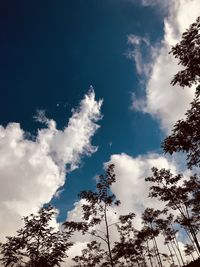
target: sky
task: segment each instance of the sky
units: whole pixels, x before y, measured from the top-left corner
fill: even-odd
[[[184,90],[170,85],[171,80],[180,67],[169,52],[172,45],[179,41],[183,32],[197,18],[200,5],[199,0],[100,0],[82,0],[38,1],[25,1],[0,1],[0,86],[1,94],[0,117],[0,214],[1,239],[14,233],[21,224],[20,217],[35,211],[46,203],[51,203],[59,210],[58,223],[68,218],[78,218],[80,203],[77,195],[82,190],[93,189],[95,185],[95,177],[102,173],[106,163],[111,162],[115,164],[117,181],[112,190],[122,202],[121,210],[128,211],[134,209],[138,215],[146,205],[148,188],[144,181],[152,166],[171,168],[175,173],[185,165],[176,158],[170,158],[163,154],[160,145],[164,137],[169,134],[174,123],[184,115],[194,94],[194,88]]]

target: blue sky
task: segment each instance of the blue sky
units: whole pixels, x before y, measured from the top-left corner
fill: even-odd
[[[0,19],[1,39],[0,45],[1,57],[1,79],[2,105],[0,106],[1,122],[4,126],[11,122],[20,122],[23,129],[33,134],[40,126],[32,119],[37,109],[45,109],[47,117],[55,119],[59,128],[65,127],[66,120],[71,114],[71,109],[77,105],[92,84],[94,88],[97,99],[103,98],[104,102],[102,108],[103,118],[100,123],[101,127],[91,142],[99,147],[98,151],[90,158],[84,158],[80,169],[69,174],[66,184],[66,188],[61,195],[60,199],[52,201],[58,208],[61,202],[64,207],[71,206],[79,191],[90,187],[92,177],[101,172],[103,163],[108,160],[111,154],[125,152],[134,155],[142,154],[150,150],[159,150],[161,137],[156,123],[150,116],[137,113],[130,110],[131,102],[131,92],[136,92],[140,90],[139,80],[132,61],[125,56],[128,50],[127,37],[131,33],[149,37],[154,42],[160,39],[163,33],[161,16],[150,7],[145,8],[127,1],[84,1],[48,1],[48,5],[43,1],[32,3],[24,1],[20,3],[13,1],[12,5],[1,2],[3,14]],[[145,23],[148,19],[152,23]]]
[[[171,0],[167,6],[163,1],[93,0],[84,0],[48,1],[0,1],[0,77],[1,99],[0,111],[1,137],[0,148],[2,152],[1,157],[7,156],[10,160],[9,164],[2,163],[0,170],[1,175],[9,178],[0,182],[4,191],[8,190],[8,195],[12,201],[7,197],[1,199],[2,206],[10,207],[5,212],[4,216],[21,216],[27,213],[28,209],[25,204],[26,198],[21,196],[24,191],[31,195],[36,194],[38,201],[34,200],[30,203],[32,211],[49,199],[60,211],[59,221],[65,220],[67,211],[73,209],[74,202],[78,200],[77,195],[81,190],[94,188],[95,182],[94,177],[102,172],[104,163],[112,159],[120,164],[119,159],[129,162],[137,169],[140,165],[145,170],[151,167],[153,161],[165,162],[169,159],[158,158],[163,156],[160,147],[160,143],[175,121],[183,114],[191,99],[192,93],[184,93],[179,90],[171,91],[169,82],[177,70],[176,63],[168,54],[170,47],[180,39],[180,34],[196,17],[196,9],[197,1],[191,1],[192,11],[189,17],[184,17],[188,6],[187,0],[182,1],[180,8]],[[29,157],[28,151],[40,149],[41,143],[37,144],[38,129],[44,129],[50,125],[48,120],[44,125],[32,119],[38,110],[45,110],[46,117],[55,121],[60,132],[64,129],[73,113],[72,109],[77,108],[92,84],[97,100],[104,99],[101,109],[102,119],[95,123],[101,126],[96,132],[91,130],[89,142],[98,147],[97,151],[87,156],[83,148],[84,153],[78,152],[82,158],[78,160],[78,168],[68,173],[64,186],[61,181],[49,181],[48,175],[52,174],[44,172],[44,179],[50,188],[50,184],[57,184],[44,196],[40,194],[36,186],[32,192],[32,179],[40,185],[39,175],[32,165],[29,169],[21,168],[18,160],[21,150]],[[47,154],[45,160],[53,159],[55,166],[51,165],[52,170],[57,167],[54,155]],[[21,177],[18,181],[18,175],[24,173],[24,189],[20,189]],[[25,134],[16,141],[16,137],[23,128]],[[60,190],[59,197],[55,197],[53,189]],[[123,179],[123,168],[117,170]],[[8,183],[16,187],[14,194]],[[41,182],[41,193],[45,187],[45,183]],[[5,232],[14,231],[12,225]],[[20,123],[20,129],[16,126],[13,122]],[[84,112],[84,108],[79,108],[79,113]],[[174,21],[174,11],[178,19]],[[65,173],[62,166],[59,172]],[[12,140],[15,144],[10,150]],[[180,100],[178,108],[176,100]],[[12,134],[8,131],[13,128]],[[132,179],[137,181],[133,174]]]

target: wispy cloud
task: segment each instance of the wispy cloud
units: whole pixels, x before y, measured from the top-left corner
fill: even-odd
[[[145,7],[152,7],[152,8],[156,7],[156,11],[158,11],[161,15],[162,13],[162,15],[167,13],[171,3],[173,0],[171,1],[172,0],[167,1],[161,0],[127,0],[127,1],[132,3],[135,4]],[[175,1],[177,0],[174,0]]]
[[[148,38],[138,36],[131,34],[129,35],[128,36],[128,42],[130,49],[127,51],[126,56],[130,59],[134,60],[136,68],[136,70],[139,75],[143,75],[148,76],[148,75],[150,71],[151,65],[149,64],[150,60],[149,59],[149,54],[151,58],[153,54],[154,53],[148,53],[148,57],[147,59],[144,55],[145,51],[151,51],[152,47]]]
[[[142,5],[145,6],[160,6],[164,8],[168,7],[170,3],[170,1],[156,0],[142,0]]]

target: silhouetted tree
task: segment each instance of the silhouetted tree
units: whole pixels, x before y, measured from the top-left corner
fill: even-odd
[[[195,165],[200,167],[200,98],[199,100],[200,92],[200,85],[197,85],[195,97],[191,104],[191,108],[186,112],[186,118],[178,121],[177,122],[174,127],[171,135],[165,139],[163,143],[163,147],[164,151],[171,154],[178,151],[186,152],[187,156],[187,163],[189,168]],[[174,77],[172,81],[172,85],[178,84],[182,87],[186,86],[190,87],[199,83],[200,79],[200,36],[199,32],[200,28],[200,17],[198,17],[195,23],[192,24],[187,31],[183,33],[181,41],[172,48],[171,53],[178,59],[180,64],[185,68],[178,72]]]
[[[167,237],[169,226],[169,224],[168,219],[161,218],[157,218],[159,219],[156,219],[155,224],[156,222],[157,227],[162,234],[164,238],[165,242],[164,243],[167,247],[169,251],[170,257],[173,265],[175,264],[174,259],[174,254],[172,252],[171,248],[169,244],[169,239],[168,241]]]
[[[156,224],[157,217],[164,213],[166,211],[155,210],[152,208],[146,208],[143,213],[142,216],[143,223],[147,228],[149,232],[149,235],[151,239],[153,242],[153,246],[155,250],[155,255],[157,259],[159,267],[163,267],[162,261],[161,258],[161,254],[159,251],[158,245],[156,239],[157,236],[159,235],[160,229],[159,230]]]
[[[136,214],[132,213],[127,214],[129,215],[120,215],[119,217],[119,221],[117,225],[118,232],[120,237],[118,242],[116,242],[112,251],[114,256],[115,262],[119,262],[117,266],[125,266],[129,267],[134,266],[141,266],[145,267],[146,266],[145,257],[144,253],[143,240],[137,236],[138,232],[134,227],[133,224],[133,220]]]
[[[187,164],[189,168],[192,168],[192,166],[200,166],[200,101],[199,97],[200,91],[200,87],[198,87],[196,91],[194,100],[191,103],[191,107],[186,113],[186,118],[181,120],[178,120],[174,126],[172,132],[172,134],[165,139],[162,146],[165,152],[172,154],[175,152],[186,152],[187,156]]]
[[[174,77],[172,81],[172,85],[178,84],[182,87],[186,86],[190,87],[194,84],[198,84],[200,77],[200,68],[199,64],[200,60],[200,37],[199,33],[200,27],[200,17],[198,17],[195,22],[190,25],[189,29],[185,31],[182,35],[182,39],[179,43],[172,47],[171,53],[175,56],[175,58],[179,59],[179,64],[181,64],[184,68],[185,69],[179,71]]]
[[[162,144],[163,149],[166,153],[183,152],[187,154],[187,165],[190,169],[195,166],[200,167],[200,84],[199,86],[200,78],[200,17],[198,17],[195,23],[192,24],[187,31],[183,33],[181,41],[172,48],[171,52],[183,67],[174,77],[172,81],[172,85],[179,84],[181,87],[197,85],[194,98],[190,105],[190,107],[186,114],[185,118],[177,121],[173,128],[171,135],[166,138]],[[192,253],[196,250],[199,256],[200,251],[200,247],[197,236],[200,229],[200,182],[199,175],[195,174],[184,180],[182,175],[172,175],[170,170],[152,168],[153,176],[146,178],[146,180],[154,184],[150,188],[150,197],[155,197],[165,202],[167,206],[179,212],[175,222],[179,223],[186,231],[191,242],[191,244],[187,244],[185,250],[186,254]],[[173,233],[174,229],[167,228],[166,237],[166,242],[171,241],[175,244],[178,250],[178,243]]]
[[[173,266],[176,266],[174,259],[174,255],[176,258],[178,263],[180,267],[181,265],[180,261],[181,259],[182,264],[184,264],[184,262],[179,245],[179,243],[176,237],[178,230],[175,230],[173,226],[173,220],[174,216],[171,214],[170,214],[165,218],[160,218],[156,219],[155,223],[157,224],[158,230],[159,228],[164,238],[164,243],[167,247],[168,248],[172,263]],[[179,258],[180,256],[180,259],[179,261]],[[176,254],[178,253],[178,255]],[[174,251],[174,254],[173,253]]]
[[[142,241],[139,242],[143,242],[143,246],[146,253],[145,253],[149,261],[151,267],[154,267],[153,260],[156,255],[155,254],[155,250],[153,245],[153,248],[150,244],[150,243],[152,239],[152,232],[150,228],[146,225],[139,231],[138,230],[137,237],[138,239]]]
[[[196,194],[193,187],[189,185],[194,183],[191,182],[196,180],[196,175],[190,177],[189,181],[183,180],[183,176],[179,174],[177,175],[173,175],[170,170],[163,169],[159,170],[155,167],[151,169],[153,174],[151,177],[147,177],[145,180],[154,184],[150,187],[150,191],[149,196],[165,202],[167,207],[168,207],[179,212],[179,215],[176,220],[183,227],[189,232],[199,252],[200,252],[200,246],[197,238],[197,234],[199,230],[199,215],[195,211],[195,207],[196,199],[195,201]],[[199,184],[196,190],[198,193],[200,190]],[[177,184],[182,180],[182,186]],[[198,203],[197,205],[197,211],[198,209]]]
[[[66,228],[71,229],[71,228],[82,232],[83,233],[88,233],[104,242],[108,249],[108,253],[110,264],[113,267],[114,263],[112,253],[109,228],[114,224],[109,224],[108,217],[108,208],[115,205],[119,205],[120,201],[115,199],[115,195],[111,193],[110,187],[116,181],[114,170],[114,164],[110,164],[106,170],[105,175],[100,175],[95,191],[82,191],[79,196],[85,202],[82,206],[82,212],[83,210],[82,217],[83,221],[79,222],[65,222],[64,225]],[[101,225],[105,230],[105,231],[97,229],[97,225]]]
[[[0,251],[2,256],[1,261],[4,266],[12,266],[17,263],[19,263],[18,266],[35,267],[47,267],[60,266],[60,264],[66,256],[66,252],[72,244],[69,240],[71,235],[71,231],[65,232],[58,231],[53,228],[49,224],[52,219],[56,214],[55,210],[52,206],[48,206],[40,209],[37,214],[32,214],[29,216],[23,218],[24,223],[24,227],[17,231],[17,236],[13,237],[7,237],[7,241],[0,246]]]

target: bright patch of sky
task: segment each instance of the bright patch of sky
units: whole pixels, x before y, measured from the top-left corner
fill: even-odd
[[[70,210],[70,216],[78,214],[77,209],[72,209],[79,206],[77,195],[81,190],[93,188],[95,183],[94,177],[101,173],[105,162],[113,161],[116,165],[116,174],[120,177],[113,190],[120,198],[127,210],[134,208],[139,210],[146,205],[144,199],[139,198],[148,191],[144,184],[144,179],[153,165],[161,167],[171,167],[175,173],[178,167],[174,159],[168,159],[163,156],[160,144],[165,134],[169,132],[174,122],[183,115],[193,97],[193,90],[181,90],[177,87],[170,87],[170,81],[178,69],[177,63],[168,53],[171,46],[179,40],[182,32],[197,18],[200,5],[199,0],[171,0],[167,1],[157,0],[109,0],[95,1],[91,0],[47,1],[36,2],[24,1],[8,3],[4,1],[0,3],[0,53],[1,57],[0,72],[1,99],[0,112],[0,194],[0,205],[3,215],[0,220],[2,235],[11,234],[19,227],[21,215],[25,215],[50,201],[60,210],[59,220],[63,221]],[[3,224],[5,218],[12,218],[9,224]],[[37,112],[37,122],[34,118]]]

